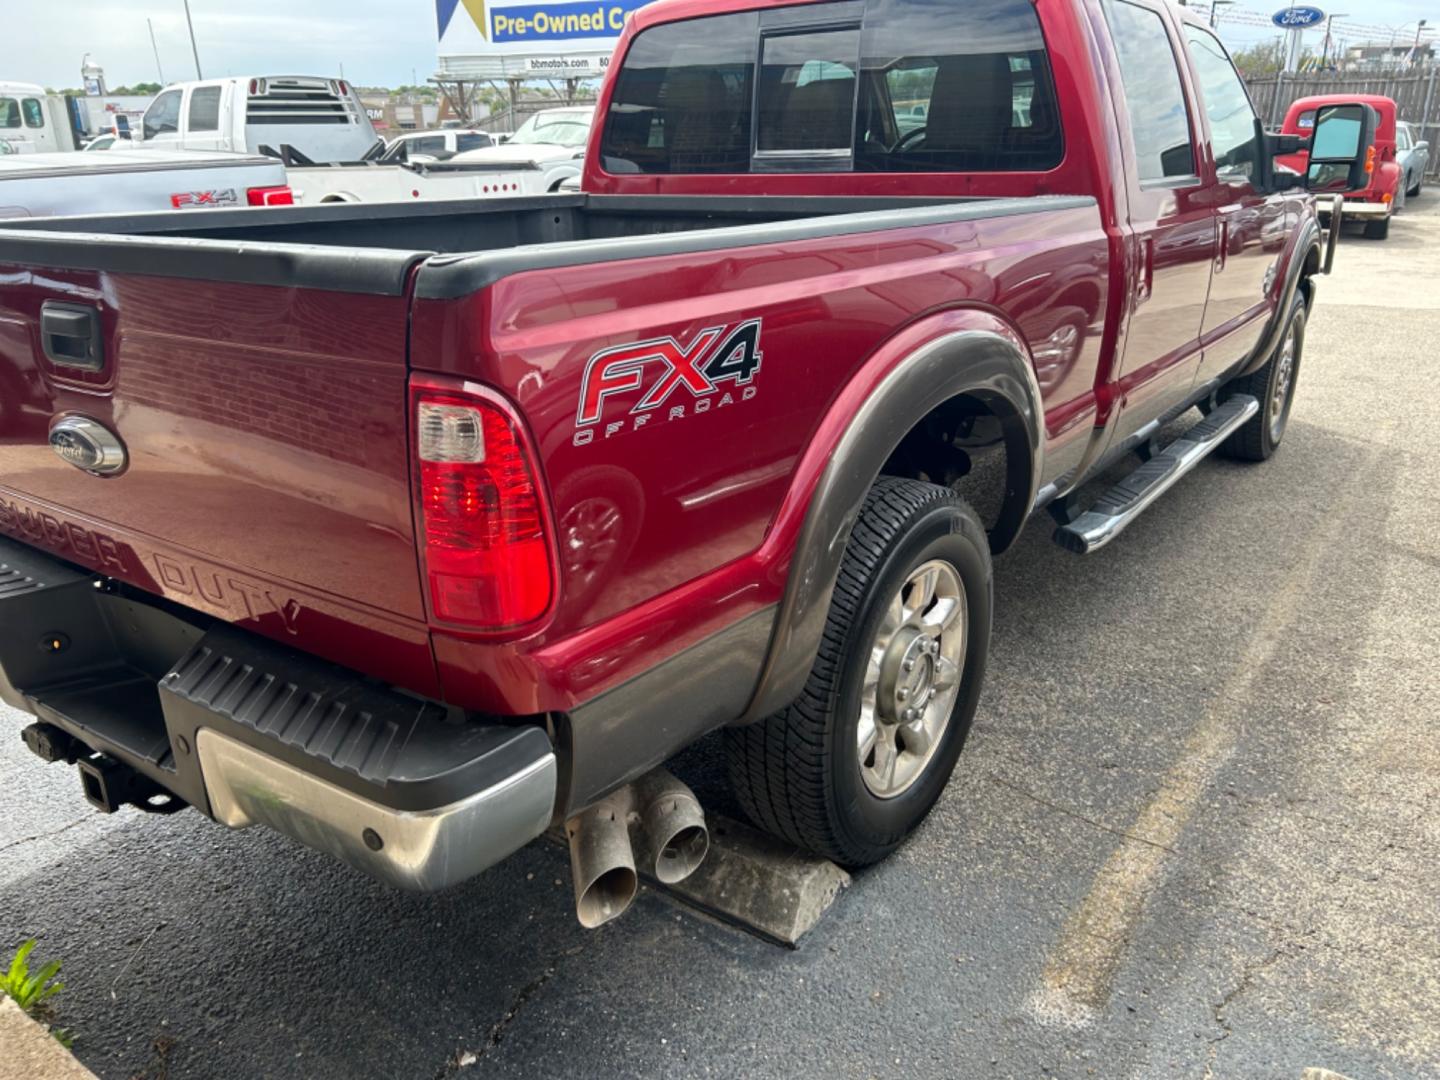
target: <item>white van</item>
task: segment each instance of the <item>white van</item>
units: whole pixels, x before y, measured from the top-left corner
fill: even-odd
[[[190,149],[280,153],[286,145],[316,163],[359,161],[376,144],[377,136],[353,89],[343,80],[313,77],[269,76],[265,77],[235,77],[174,84],[162,91],[146,110],[138,135],[145,145],[166,149]]]

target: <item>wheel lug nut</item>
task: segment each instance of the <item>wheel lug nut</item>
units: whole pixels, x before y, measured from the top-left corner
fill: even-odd
[[[904,671],[909,672],[913,670],[915,666],[915,662],[913,658],[904,661],[903,667]]]
[[[897,692],[897,699],[904,702],[909,696],[909,689],[901,687]]]

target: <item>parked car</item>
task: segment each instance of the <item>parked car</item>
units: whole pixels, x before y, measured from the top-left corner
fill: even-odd
[[[1205,22],[1166,0],[997,0],[944,7],[928,1],[657,0],[626,20],[584,159],[584,194],[490,201],[103,217],[0,228],[0,374],[42,369],[35,396],[0,433],[0,698],[38,717],[23,737],[42,759],[78,763],[86,796],[99,808],[196,809],[231,828],[263,824],[402,886],[432,890],[468,878],[564,821],[582,922],[594,926],[625,910],[640,871],[673,882],[705,856],[705,827],[693,793],[653,770],[685,746],[721,728],[739,801],[760,827],[851,867],[881,860],[927,815],[955,768],[982,690],[995,602],[993,562],[1042,511],[1069,552],[1100,550],[1210,452],[1264,462],[1287,436],[1316,285],[1335,253],[1304,184],[1327,193],[1357,188],[1377,119],[1361,102],[1320,104],[1304,178],[1271,167],[1299,138],[1265,135],[1231,59]],[[903,132],[887,76],[890,65],[930,66],[924,127]],[[1132,470],[1096,500],[1086,486],[1125,462]],[[1172,442],[1159,436],[1197,404],[1205,415]]]
[[[112,214],[164,210],[213,210],[225,207],[288,205],[293,199],[283,164],[269,157],[210,152],[138,150],[125,143],[102,154],[52,152],[14,155],[0,161],[0,219],[105,213]]]
[[[1406,197],[1418,196],[1423,189],[1424,179],[1429,167],[1429,142],[1419,137],[1419,130],[1411,123],[1399,122],[1396,128],[1396,146],[1397,160],[1402,172],[1402,184]]]
[[[173,84],[162,91],[146,109],[138,136],[145,146],[166,149],[194,149],[277,154],[288,146],[313,162],[358,162],[379,140],[365,111],[349,84],[343,79],[290,76],[241,76]]]
[[[534,163],[542,172],[543,190],[556,192],[564,180],[580,176],[582,158],[595,114],[594,106],[587,106],[544,110],[528,117],[504,143],[486,148],[458,153],[452,160],[456,163]]]
[[[497,145],[496,141],[489,133],[471,129],[444,129],[439,131],[407,132],[390,140],[380,160],[387,163],[408,163],[426,161],[445,161],[462,152],[482,149]]]
[[[1396,104],[1392,99],[1378,95],[1354,95],[1337,94],[1312,96],[1298,99],[1290,105],[1281,129],[1283,134],[1307,137],[1312,135],[1319,109],[1340,102],[1360,102],[1374,109],[1379,118],[1369,152],[1369,166],[1358,189],[1345,192],[1343,220],[1361,222],[1365,236],[1374,239],[1387,238],[1392,216],[1403,209],[1407,192],[1397,154]],[[1309,151],[1302,148],[1281,158],[1283,164],[1302,173],[1306,171]]]

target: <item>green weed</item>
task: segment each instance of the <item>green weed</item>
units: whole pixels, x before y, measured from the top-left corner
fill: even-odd
[[[20,946],[0,982],[0,993],[13,999],[22,1010],[48,1025],[50,1010],[49,1001],[64,988],[64,984],[56,981],[62,963],[57,960],[49,962],[31,975],[29,957],[37,942],[33,938]],[[51,1032],[55,1038],[68,1048],[73,1041],[73,1035],[68,1030],[51,1028]]]

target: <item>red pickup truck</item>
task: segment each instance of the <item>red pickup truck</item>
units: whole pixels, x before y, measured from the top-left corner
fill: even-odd
[[[658,0],[630,20],[604,86],[580,195],[399,206],[292,208],[26,222],[0,232],[0,698],[38,718],[24,738],[46,760],[79,763],[86,793],[99,808],[196,809],[233,828],[261,822],[400,885],[431,890],[475,874],[559,822],[567,822],[582,918],[594,924],[622,909],[639,871],[678,878],[704,854],[704,822],[683,786],[651,772],[686,745],[723,727],[739,800],[760,826],[852,867],[882,859],[923,819],[953,771],[981,692],[992,619],[992,561],[1039,511],[1050,511],[1059,544],[1080,554],[1102,547],[1210,450],[1264,461],[1284,435],[1327,241],[1304,187],[1339,191],[1361,171],[1374,113],[1343,103],[1320,110],[1308,178],[1274,169],[1273,155],[1299,145],[1265,133],[1221,44],[1204,25],[1162,0],[705,0]],[[1127,459],[1135,469],[1096,498],[1082,485]],[[1204,417],[1165,446],[1156,433],[1196,405]]]
[[[1282,134],[1308,138],[1313,130],[1319,109],[1329,104],[1359,102],[1373,108],[1376,118],[1373,139],[1367,152],[1367,165],[1362,184],[1356,189],[1344,192],[1344,215],[1348,222],[1362,222],[1365,237],[1373,239],[1386,239],[1392,216],[1404,208],[1406,193],[1402,169],[1397,159],[1397,109],[1394,99],[1378,95],[1320,95],[1297,99],[1288,108],[1281,130]],[[1296,153],[1279,158],[1279,163],[1301,173],[1306,169],[1309,151],[1300,148]]]

